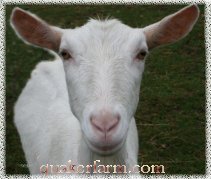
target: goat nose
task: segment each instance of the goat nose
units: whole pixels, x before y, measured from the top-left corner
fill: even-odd
[[[91,120],[91,124],[95,131],[96,130],[100,132],[105,134],[106,133],[113,133],[117,127],[119,123],[120,117],[120,115],[118,114],[115,115],[108,112],[103,112],[97,115],[92,115],[90,119]]]

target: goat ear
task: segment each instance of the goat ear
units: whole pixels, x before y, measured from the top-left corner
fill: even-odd
[[[19,8],[14,8],[11,17],[11,24],[18,36],[26,42],[27,42],[34,45],[49,49],[56,51],[58,51],[60,45],[61,39],[61,31],[58,30],[60,29],[49,25],[45,22],[34,15]]]
[[[162,45],[175,42],[179,40],[188,34],[192,29],[198,18],[199,14],[199,9],[196,5],[193,5],[186,7],[175,13],[164,18],[160,21],[154,24],[148,26],[143,29],[146,36],[147,44],[149,49]]]

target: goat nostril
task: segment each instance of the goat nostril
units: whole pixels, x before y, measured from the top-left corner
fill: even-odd
[[[118,124],[118,121],[110,127],[108,128],[108,132],[113,130]]]
[[[103,128],[101,127],[99,122],[93,117],[91,117],[91,123],[93,126],[95,128],[100,131],[103,131]]]
[[[114,120],[113,121],[113,122],[110,127],[109,127],[107,131],[109,131],[107,132],[111,131],[116,128],[120,120],[120,116],[118,115],[116,115]]]

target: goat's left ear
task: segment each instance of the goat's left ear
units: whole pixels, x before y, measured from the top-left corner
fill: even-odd
[[[146,36],[147,44],[149,49],[162,45],[175,42],[179,40],[188,34],[192,29],[198,18],[199,14],[199,8],[195,5],[191,5],[175,13],[164,18],[160,21],[154,24],[148,26],[143,29]]]

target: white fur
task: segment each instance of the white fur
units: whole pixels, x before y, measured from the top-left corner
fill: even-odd
[[[48,164],[66,164],[68,160],[72,160],[74,164],[91,164],[95,160],[100,160],[104,163],[112,165],[116,161],[120,160],[124,163],[127,163],[129,167],[137,163],[138,144],[138,140],[134,118],[130,125],[130,129],[127,138],[133,138],[133,140],[126,140],[125,146],[122,153],[119,153],[109,157],[100,156],[91,152],[86,146],[82,148],[85,145],[83,139],[79,122],[71,112],[69,106],[67,90],[63,68],[61,59],[50,62],[41,62],[32,73],[31,79],[28,82],[21,94],[15,106],[15,123],[21,137],[21,141],[24,149],[26,158],[31,174],[35,174],[40,173],[40,166]]]

